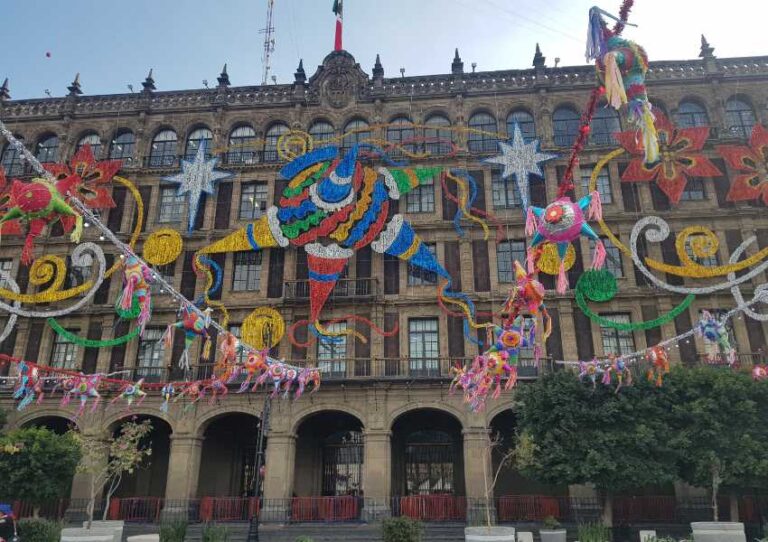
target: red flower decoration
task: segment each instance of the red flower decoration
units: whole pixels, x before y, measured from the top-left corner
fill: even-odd
[[[106,187],[122,166],[122,161],[114,160],[96,162],[91,147],[86,144],[77,151],[68,164],[45,164],[45,168],[57,179],[56,185],[62,195],[66,197],[75,197],[91,209],[101,209],[115,207],[115,203]]]
[[[727,197],[728,201],[737,201],[754,200],[760,198],[768,205],[768,129],[758,124],[753,128],[748,146],[727,145],[717,146],[716,150],[725,160],[729,166],[741,172],[734,179]]]
[[[553,206],[548,209],[546,213],[545,220],[549,223],[554,223],[559,222],[562,217],[564,213],[564,210],[562,206]]]
[[[655,181],[660,189],[666,194],[673,205],[678,203],[690,177],[710,177],[723,175],[716,166],[701,153],[710,131],[709,127],[678,128],[669,121],[663,113],[655,111],[655,126],[659,136],[660,162],[648,165],[644,163],[644,153],[641,140],[635,131],[620,132],[615,134],[616,139],[623,148],[633,156],[622,176],[622,182],[647,181]]]

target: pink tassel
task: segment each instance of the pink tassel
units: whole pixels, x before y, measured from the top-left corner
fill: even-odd
[[[531,208],[532,207],[528,207],[526,215],[526,222],[525,229],[526,235],[531,236],[535,233],[536,229],[536,223],[535,216]]]
[[[536,365],[538,367],[539,362],[542,354],[542,350],[540,345],[536,344],[533,351]]]
[[[596,243],[593,258],[592,265],[592,269],[595,270],[602,269],[604,265],[606,257],[606,250],[604,244],[602,240],[598,240]]]
[[[591,193],[591,201],[589,206],[588,215],[588,220],[602,220],[603,212],[601,198],[600,193],[596,190]]]
[[[131,278],[132,279],[127,280],[122,294],[121,303],[121,308],[124,310],[129,310],[131,309],[135,286],[135,279]]]
[[[603,374],[603,377],[601,383],[604,385],[609,386],[611,383],[611,377],[610,370],[606,370]]]
[[[527,252],[526,259],[527,272],[530,274],[535,272],[534,253],[533,249],[529,248]]]
[[[170,348],[173,346],[174,324],[172,324],[167,327],[165,332],[163,335],[162,339],[166,348]]]
[[[557,293],[564,294],[567,290],[569,285],[565,270],[564,262],[561,260],[559,268],[558,276],[557,280],[556,289]]]

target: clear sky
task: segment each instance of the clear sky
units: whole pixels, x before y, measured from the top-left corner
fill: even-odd
[[[47,88],[53,96],[62,96],[77,71],[86,94],[123,93],[131,83],[137,91],[151,66],[159,90],[202,88],[204,78],[213,86],[223,64],[227,61],[233,86],[261,83],[263,37],[258,31],[265,26],[267,0],[0,0],[0,79],[8,77],[13,98],[44,97]],[[531,63],[535,45],[538,41],[550,67],[559,56],[561,65],[583,64],[588,8],[597,0],[345,0],[344,47],[353,54],[366,72],[370,73],[376,53],[380,53],[386,76],[397,76],[403,67],[407,76],[449,72],[454,48],[458,46],[468,72],[475,61],[479,70],[527,68]],[[630,20],[640,27],[626,29],[625,36],[645,46],[651,59],[690,59],[698,56],[701,33],[705,34],[718,57],[768,55],[765,25],[768,20],[767,0],[637,0]],[[275,0],[274,20],[276,43],[272,72],[280,83],[291,82],[300,57],[309,76],[332,48],[335,21],[331,0]],[[602,8],[615,13],[621,0],[601,3]]]

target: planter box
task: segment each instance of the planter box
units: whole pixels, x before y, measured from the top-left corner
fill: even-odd
[[[91,530],[98,529],[112,531],[114,542],[122,542],[122,538],[125,522],[122,520],[93,520]],[[87,527],[87,520],[83,522],[83,528]]]
[[[694,542],[746,542],[746,537],[743,523],[729,522],[692,522],[691,527],[693,532]]]
[[[160,538],[160,534],[145,534],[132,536],[127,537],[127,542],[159,542]]]
[[[511,527],[494,526],[490,527],[465,527],[465,542],[515,542],[515,528]]]
[[[564,529],[550,530],[540,529],[540,536],[541,542],[566,542],[566,537],[567,531]]]
[[[114,542],[115,538],[114,530],[110,529],[102,529],[66,528],[62,530],[60,542]]]

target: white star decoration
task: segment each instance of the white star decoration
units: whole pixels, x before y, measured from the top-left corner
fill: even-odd
[[[177,195],[188,194],[188,231],[193,231],[200,201],[203,193],[214,194],[214,184],[220,180],[231,177],[233,173],[216,170],[214,168],[219,158],[205,159],[205,145],[201,143],[193,161],[182,160],[182,172],[171,176],[163,177],[163,180],[179,184]]]
[[[499,141],[500,155],[486,159],[485,162],[503,165],[504,169],[501,175],[504,179],[514,175],[519,191],[523,206],[523,210],[527,210],[529,199],[529,191],[528,178],[530,173],[543,178],[543,173],[538,163],[557,158],[556,154],[539,152],[539,141],[536,139],[526,144],[519,127],[515,122],[513,136],[511,144]]]

